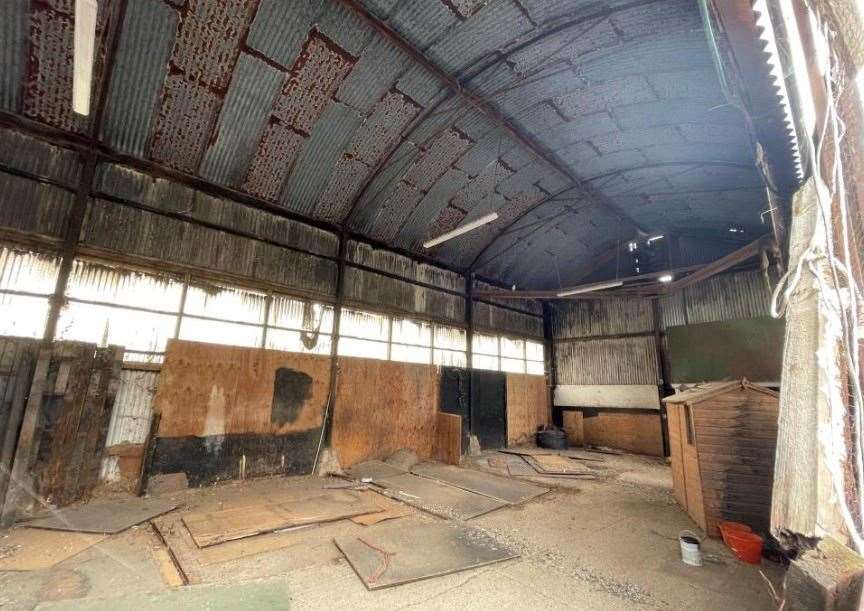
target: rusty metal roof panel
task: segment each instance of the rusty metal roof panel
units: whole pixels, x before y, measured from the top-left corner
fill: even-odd
[[[308,140],[304,143],[293,168],[282,188],[281,201],[286,207],[303,214],[311,215],[319,198],[337,161],[345,150],[362,122],[362,117],[346,105],[336,102],[331,102],[315,126]]]
[[[67,190],[34,181],[29,179],[0,172],[0,226],[22,232],[63,239],[75,198],[74,193]]]
[[[400,0],[360,0],[360,3],[372,14],[379,18],[386,20],[393,10],[400,2]]]
[[[446,71],[452,74],[456,74],[488,53],[504,47],[515,38],[530,31],[534,27],[512,0],[498,0],[487,5],[465,21],[450,29],[445,36],[428,50],[428,56]]]
[[[244,177],[251,159],[259,144],[263,130],[284,80],[283,74],[261,60],[241,53],[219,116],[215,139],[206,150],[200,170],[202,176],[215,183],[233,186],[238,185]]]
[[[577,342],[561,342],[556,345],[555,355],[557,378],[559,384],[606,385],[656,385],[659,381],[659,373],[655,341],[654,336],[613,339],[595,339]]]
[[[247,37],[247,45],[286,68],[290,68],[299,55],[311,28],[322,11],[322,0],[292,0],[288,2],[281,0],[262,0]]]
[[[20,110],[21,100],[21,90],[27,57],[28,45],[29,38],[27,13],[28,3],[22,2],[9,1],[0,3],[0,64],[3,68],[0,78],[0,108],[12,111]]]
[[[336,94],[336,99],[364,113],[369,111],[387,92],[410,65],[410,58],[405,52],[381,37],[376,37],[362,52],[353,69],[340,86]]]
[[[432,237],[429,233],[432,224],[451,199],[469,180],[465,173],[455,168],[450,168],[429,190],[413,211],[400,229],[396,238],[396,244],[406,248],[419,250],[423,241]]]
[[[479,329],[539,338],[543,338],[543,322],[542,317],[507,309],[483,302],[475,301],[473,305],[473,324]]]
[[[390,26],[413,46],[422,51],[434,42],[451,27],[459,23],[459,19],[446,3],[437,1],[425,2],[402,2],[391,15],[388,21]]]
[[[80,159],[77,153],[71,150],[51,145],[14,130],[0,130],[0,166],[5,166],[42,177],[56,182],[72,189],[76,188],[79,181],[80,169]]]

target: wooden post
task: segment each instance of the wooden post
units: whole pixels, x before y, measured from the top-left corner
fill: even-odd
[[[17,371],[14,380],[14,392],[11,404],[5,432],[0,449],[0,511],[2,509],[6,494],[16,446],[17,436],[24,413],[31,382],[31,378],[33,363],[33,356],[27,347],[20,349],[17,361]]]

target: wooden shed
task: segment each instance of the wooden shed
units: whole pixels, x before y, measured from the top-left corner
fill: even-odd
[[[719,536],[718,522],[728,520],[746,523],[756,532],[767,532],[770,524],[770,512],[778,416],[778,393],[743,379],[739,381],[708,383],[684,391],[663,400],[667,407],[674,490],[675,498],[701,528],[711,536]]]

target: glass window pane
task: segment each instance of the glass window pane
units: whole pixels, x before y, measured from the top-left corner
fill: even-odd
[[[472,354],[472,367],[474,368],[481,369],[498,370],[498,357],[478,354]]]
[[[58,321],[57,334],[58,339],[95,343],[100,346],[117,345],[133,351],[164,352],[167,341],[175,332],[177,316],[156,314],[117,307],[86,304],[72,301],[68,303],[62,310]]]
[[[340,324],[340,334],[357,338],[373,339],[381,341],[387,341],[389,334],[389,317],[377,314],[355,310],[345,309],[342,313]]]
[[[387,360],[387,344],[382,342],[341,337],[338,344],[338,354],[341,356],[353,356],[367,358],[371,358]]]
[[[182,283],[172,279],[135,271],[128,271],[87,261],[75,260],[71,271],[66,295],[71,298],[121,305],[144,307],[156,310],[178,312],[182,291]]]
[[[472,347],[473,354],[498,355],[498,338],[495,336],[489,336],[475,333],[473,336]]]
[[[219,344],[253,347],[261,346],[263,327],[259,327],[218,321],[213,321],[184,317],[182,321],[179,335],[180,339]]]
[[[501,356],[504,357],[524,359],[524,340],[513,339],[501,336],[500,340]]]
[[[429,364],[431,360],[431,349],[426,347],[401,345],[402,344],[393,344],[391,347],[391,360],[404,362]]]
[[[460,328],[440,326],[435,325],[435,333],[434,344],[436,348],[442,348],[452,350],[458,350],[465,351],[467,348],[467,334],[465,330]]]
[[[48,255],[42,255],[26,251],[9,248],[0,248],[0,289],[4,289],[49,295],[53,294],[55,287],[60,265],[59,258]]]
[[[238,322],[262,323],[265,309],[265,295],[247,290],[233,288],[202,286],[189,286],[184,309],[184,314],[203,316]]]
[[[542,343],[527,341],[526,344],[526,359],[530,360],[539,361],[544,361],[544,346]]]
[[[501,358],[501,371],[516,373],[525,373],[525,360],[517,359]]]
[[[527,373],[535,375],[544,375],[544,363],[535,361],[527,361],[526,363]]]
[[[454,367],[467,367],[467,357],[465,352],[459,351],[444,350],[436,349],[434,352],[434,364],[436,365]]]
[[[160,364],[164,363],[164,353],[139,352],[126,350],[124,353],[124,362],[131,363],[145,363]]]
[[[298,331],[292,331],[270,328],[268,328],[266,342],[266,348],[271,349],[285,351],[324,355],[329,355],[331,350],[331,336],[324,334],[309,334]]]
[[[402,343],[423,346],[430,346],[432,337],[432,325],[425,322],[394,318],[393,322],[392,341]]]
[[[18,296],[0,293],[0,335],[35,338],[41,338],[44,334],[49,306],[48,298]]]
[[[333,325],[333,310],[332,306],[277,295],[272,298],[268,325],[298,330],[317,331],[327,334],[332,333]]]

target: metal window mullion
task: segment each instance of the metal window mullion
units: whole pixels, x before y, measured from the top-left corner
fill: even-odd
[[[173,339],[179,339],[180,332],[186,304],[188,287],[191,280],[190,275],[187,274],[184,279],[181,290],[181,296],[178,311],[176,315],[177,317]]]
[[[272,293],[268,292],[265,298],[263,318],[263,323],[261,343],[261,348],[266,348],[270,310],[273,298]]]
[[[387,350],[387,359],[388,361],[392,360],[392,347],[393,325],[393,317],[388,315],[388,327]]]

